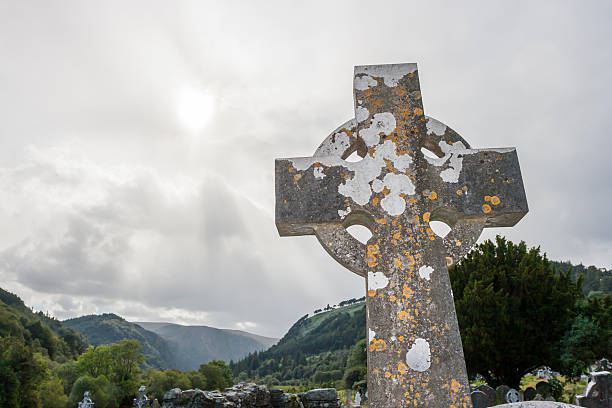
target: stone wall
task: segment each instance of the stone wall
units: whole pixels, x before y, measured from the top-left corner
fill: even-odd
[[[163,398],[162,407],[167,408],[293,408],[337,408],[341,406],[335,389],[316,389],[298,395],[285,393],[281,390],[277,389],[268,390],[265,385],[257,385],[253,383],[240,383],[222,392],[217,391],[187,390],[183,391],[177,388],[168,391]]]

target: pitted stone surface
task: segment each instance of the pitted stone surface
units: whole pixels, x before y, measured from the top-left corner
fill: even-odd
[[[464,139],[446,125],[424,115],[416,63],[356,67],[354,78],[355,119],[349,120],[329,135],[310,158],[276,159],[276,225],[281,236],[315,234],[323,247],[339,262],[352,271],[366,278],[367,301],[369,406],[377,408],[402,407],[471,407],[470,393],[447,268],[467,253],[485,227],[512,226],[522,218],[528,210],[517,155],[514,148],[488,149],[472,149]],[[344,229],[354,223],[368,227],[373,234],[367,244],[361,244]],[[444,221],[453,228],[445,238],[437,237],[429,225],[430,220]],[[362,159],[356,162],[344,161],[355,151]]]

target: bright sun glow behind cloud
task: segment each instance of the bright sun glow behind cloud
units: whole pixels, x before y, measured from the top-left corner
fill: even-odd
[[[209,122],[214,112],[215,106],[215,97],[208,91],[196,88],[185,88],[178,94],[177,115],[182,126],[187,130],[191,132],[197,132],[203,130]]]

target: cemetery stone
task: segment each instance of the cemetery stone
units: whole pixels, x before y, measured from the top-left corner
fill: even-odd
[[[471,406],[469,385],[447,268],[462,258],[477,240],[484,227],[514,226],[528,211],[516,150],[512,148],[490,149],[472,149],[466,140],[446,125],[424,114],[416,64],[356,66],[353,81],[355,118],[347,121],[325,139],[312,157],[276,160],[276,226],[281,236],[314,235],[331,256],[350,270],[365,278],[367,295],[368,377],[369,407],[376,408],[415,406],[426,408],[467,407]],[[351,236],[345,228],[355,224],[366,226],[373,234],[366,245]],[[442,221],[453,228],[445,238],[438,237],[429,225],[430,220]],[[344,161],[355,151],[362,159],[356,162]]]
[[[591,372],[591,378],[586,387],[582,395],[576,395],[576,404],[579,406],[591,408],[612,408],[612,379],[609,371]]]
[[[510,388],[507,392],[505,396],[505,401],[508,403],[515,403],[520,401],[520,395],[518,391],[516,389]]]
[[[496,394],[495,389],[486,384],[482,384],[475,387],[475,390],[478,390],[484,392],[487,396],[490,402],[490,405],[494,405],[495,399]]]
[[[478,390],[473,390],[470,395],[473,408],[487,408],[491,406],[491,402],[488,397],[487,394],[482,391]]]
[[[534,399],[534,398],[537,393],[536,389],[533,387],[529,387],[525,389],[523,394],[524,398],[525,401],[529,401]]]
[[[496,403],[508,403],[505,399],[507,393],[510,389],[510,387],[506,385],[501,385],[496,388]]]
[[[82,401],[78,403],[78,408],[92,408],[94,407],[94,403],[91,398],[91,394],[89,390],[84,392],[84,397]]]
[[[133,404],[134,407],[141,408],[149,407],[151,403],[149,399],[146,395],[146,387],[142,385],[139,389],[138,397],[134,399]]]

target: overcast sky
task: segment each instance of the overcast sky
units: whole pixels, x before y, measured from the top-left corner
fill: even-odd
[[[328,133],[352,116],[352,74],[354,65],[418,62],[425,113],[453,127],[474,147],[517,147],[531,212],[514,228],[485,231],[484,238],[500,233],[513,240],[541,246],[550,258],[612,268],[611,180],[612,3],[608,1],[483,1],[479,2],[391,1],[29,1],[0,1],[0,286],[18,294],[30,305],[62,319],[90,313],[115,312],[130,320],[166,321],[242,329],[279,338],[297,318],[323,305],[365,295],[364,281],[338,265],[324,252],[314,237],[279,238],[274,225],[274,157],[310,156]]]

